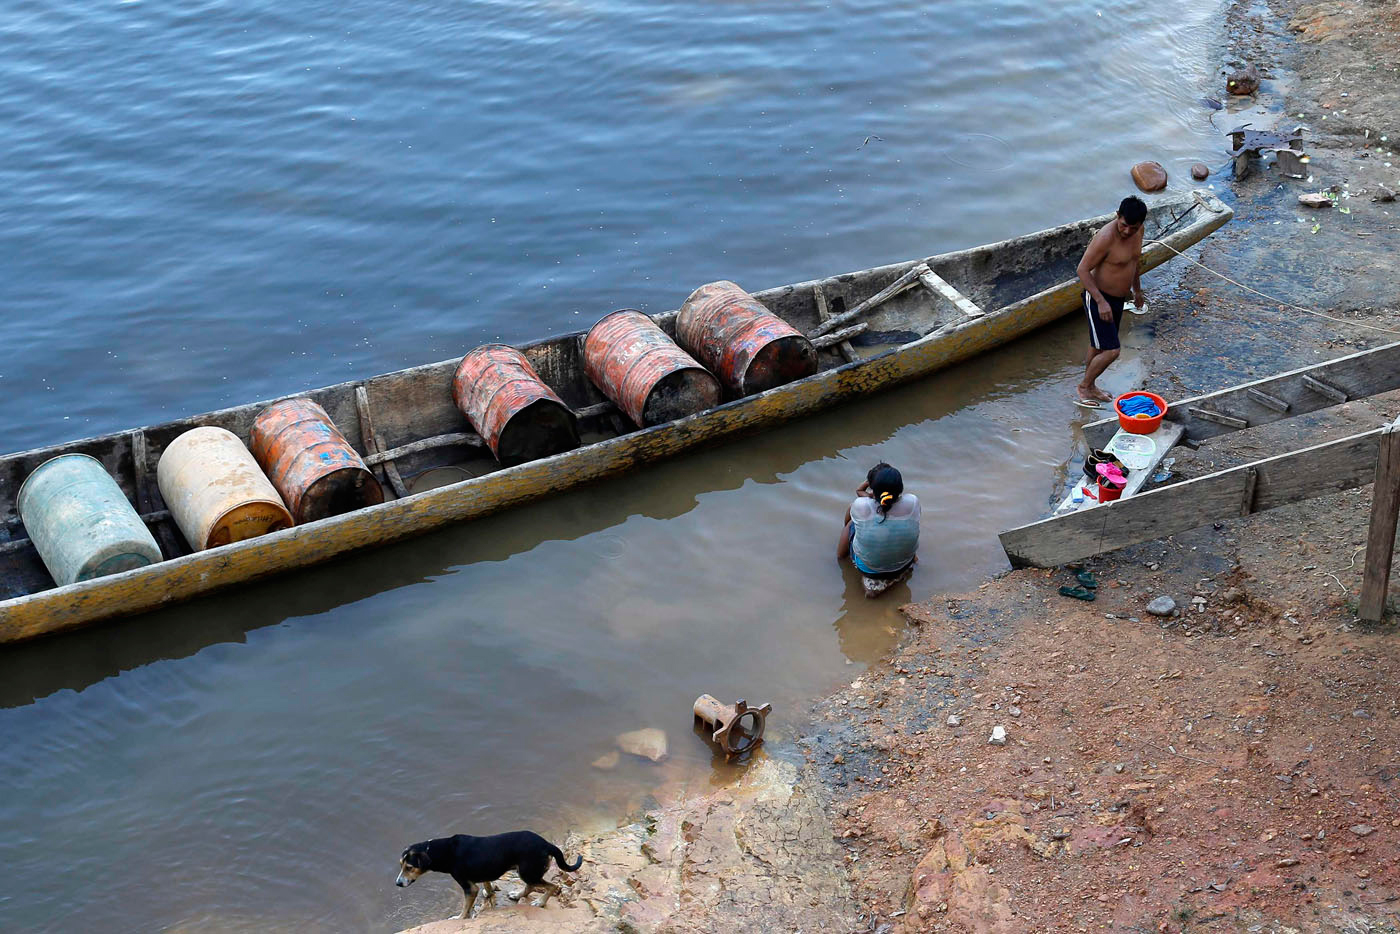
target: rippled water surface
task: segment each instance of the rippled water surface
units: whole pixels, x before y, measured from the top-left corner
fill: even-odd
[[[520,340],[582,327],[613,307],[673,308],[699,283],[727,277],[755,290],[1012,236],[1110,209],[1128,189],[1127,166],[1154,157],[1181,179],[1191,161],[1216,159],[1220,139],[1195,101],[1208,87],[1218,3],[862,3],[570,0],[491,2],[15,2],[0,11],[0,443],[8,452],[149,423],[456,355],[484,340]],[[456,912],[458,895],[443,878],[395,890],[396,855],[406,843],[443,833],[605,827],[661,784],[723,780],[687,718],[698,693],[775,702],[773,755],[781,755],[805,705],[895,644],[901,601],[969,585],[1002,562],[995,531],[1037,517],[1072,447],[1070,394],[1084,338],[1072,320],[927,381],[751,438],[467,526],[131,621],[0,653],[0,929],[385,931]],[[924,502],[922,563],[909,585],[874,603],[831,560],[840,512],[868,465],[891,460]],[[672,759],[603,773],[589,766],[618,732],[649,724],[669,730]],[[1113,378],[1127,383],[1137,332]]]

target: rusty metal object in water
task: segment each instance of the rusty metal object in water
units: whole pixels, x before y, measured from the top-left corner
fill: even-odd
[[[711,738],[725,753],[727,758],[750,751],[761,742],[766,726],[766,718],[773,708],[770,702],[751,708],[743,698],[732,705],[724,705],[711,695],[705,694],[697,698],[693,706],[694,717],[713,731]]]
[[[814,374],[818,367],[817,353],[809,339],[795,328],[772,313],[749,293],[732,281],[722,280],[701,286],[689,296],[679,311],[675,324],[678,343],[715,374],[729,392],[736,396],[755,394]]]
[[[454,375],[453,398],[457,407],[466,417],[502,465],[511,466],[577,448],[580,440],[574,413],[539,376],[523,353],[506,345],[490,344],[475,348],[464,356]]]
[[[275,403],[259,414],[251,429],[251,451],[284,500],[298,525],[384,502],[384,493],[377,480],[322,407],[310,399],[294,398]]]
[[[1228,155],[1235,156],[1246,150],[1251,151],[1256,155],[1263,150],[1292,149],[1301,149],[1303,138],[1300,131],[1262,130],[1251,129],[1252,124],[1245,124],[1230,131],[1232,150]]]
[[[698,413],[719,404],[722,389],[715,377],[675,343],[650,317],[635,309],[622,309],[603,317],[589,331],[584,340],[585,372],[590,381],[640,426],[648,427]]]
[[[1233,161],[1236,179],[1244,179],[1251,171],[1250,158],[1260,158],[1265,152],[1274,151],[1279,170],[1282,174],[1295,178],[1303,178],[1308,174],[1306,168],[1309,158],[1302,150],[1303,140],[1300,128],[1290,131],[1270,130],[1264,131],[1251,129],[1249,124],[1245,124],[1229,132],[1232,148],[1229,154]]]

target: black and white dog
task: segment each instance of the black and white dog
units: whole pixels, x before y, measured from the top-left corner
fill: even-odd
[[[488,902],[494,898],[495,888],[490,884],[514,868],[526,885],[520,893],[507,896],[517,902],[539,888],[546,892],[539,906],[543,908],[551,895],[559,894],[560,885],[543,881],[551,857],[563,871],[576,871],[583,864],[581,856],[570,866],[561,850],[532,831],[518,831],[490,836],[474,836],[461,834],[414,844],[404,850],[400,859],[400,871],[395,884],[401,887],[410,885],[425,872],[434,871],[450,874],[462,888],[466,901],[460,919],[469,917],[477,897],[479,882]]]

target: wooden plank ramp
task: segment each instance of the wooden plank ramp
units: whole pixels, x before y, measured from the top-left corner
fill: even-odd
[[[1400,341],[1391,344],[1211,393],[1171,403],[1165,420],[1183,425],[1187,439],[1198,441],[1328,408],[1346,401],[1400,389]],[[1117,428],[1117,419],[1107,419],[1084,426],[1084,437],[1094,447],[1103,447]]]
[[[1264,459],[1085,510],[1043,520],[1001,533],[1000,541],[1014,567],[1053,567],[1100,553],[1193,529],[1226,517],[1241,516],[1356,487],[1373,482],[1382,435],[1390,429],[1382,428]]]

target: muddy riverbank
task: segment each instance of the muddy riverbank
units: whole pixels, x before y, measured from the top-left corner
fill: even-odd
[[[893,658],[823,705],[808,753],[835,790],[833,809],[864,921],[871,930],[999,932],[1142,931],[1394,932],[1400,922],[1400,757],[1396,685],[1400,656],[1394,622],[1368,627],[1355,620],[1371,492],[1363,488],[1137,546],[1086,563],[1101,584],[1092,604],[1062,598],[1057,587],[1075,580],[1068,570],[1013,572],[970,592],[906,609],[917,628]],[[1396,340],[1400,321],[1400,204],[1376,199],[1399,181],[1400,10],[1387,3],[1278,3],[1234,7],[1221,75],[1249,61],[1267,76],[1257,97],[1212,114],[1222,131],[1251,120],[1257,128],[1304,126],[1312,177],[1294,181],[1267,163],[1241,181],[1219,166],[1210,182],[1237,198],[1237,218],[1199,251],[1201,262],[1270,296],[1251,294],[1196,267],[1171,296],[1159,296],[1152,343],[1143,352],[1148,384],[1176,398]],[[1400,415],[1400,397],[1390,394],[1176,454],[1181,478],[1375,427]],[[1336,186],[1333,207],[1303,208],[1297,197]],[[1178,616],[1154,618],[1145,605],[1161,594],[1175,599]],[[1008,731],[1005,746],[987,742],[997,724]]]
[[[469,922],[435,922],[415,932],[559,930],[704,931],[765,930],[1012,932],[1090,931],[1391,932],[1400,930],[1400,646],[1393,622],[1370,628],[1355,620],[1370,494],[1363,488],[1123,550],[1086,563],[1101,585],[1092,604],[1060,597],[1068,570],[1009,572],[972,591],[905,608],[911,626],[900,648],[816,708],[799,746],[805,761],[756,756],[740,781],[660,793],[647,809],[614,827],[567,841],[586,863],[547,909],[490,908]],[[1221,133],[1222,153],[1207,184],[1236,202],[1237,218],[1194,255],[1204,265],[1266,294],[1265,298],[1195,267],[1168,290],[1155,289],[1138,371],[1168,398],[1185,396],[1398,339],[1400,313],[1400,203],[1372,200],[1400,187],[1400,13],[1392,2],[1284,3],[1231,5],[1218,74],[1202,76],[1202,96],[1224,99],[1225,74],[1249,62],[1265,76],[1258,95],[1200,111]],[[1174,455],[1179,477],[1360,431],[1400,415],[1394,393]],[[1224,154],[1225,132],[1246,121],[1258,128],[1304,126],[1312,178],[1285,179],[1269,161],[1237,181]],[[1151,617],[1145,604],[1160,594],[1173,597],[1179,615]],[[1335,187],[1333,207],[1305,208],[1296,197]],[[1006,728],[1006,745],[988,743],[993,726]],[[1059,493],[1046,476],[1046,503]]]

